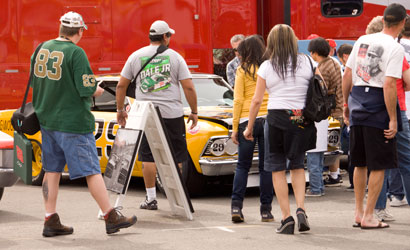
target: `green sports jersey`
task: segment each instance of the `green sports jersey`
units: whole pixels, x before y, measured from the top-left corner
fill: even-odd
[[[87,57],[83,49],[71,42],[65,41],[51,40],[44,43],[35,59],[33,79],[30,84],[33,88],[33,102],[35,111],[42,127],[49,130],[81,134],[93,132],[95,129],[95,120],[91,110],[92,96],[96,89],[97,85]]]

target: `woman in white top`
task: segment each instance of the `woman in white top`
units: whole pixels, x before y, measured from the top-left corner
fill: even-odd
[[[304,157],[307,150],[315,148],[316,140],[316,129],[313,122],[306,121],[302,114],[305,103],[309,81],[313,74],[308,57],[298,53],[297,38],[289,25],[279,24],[272,28],[267,39],[266,61],[259,67],[256,89],[251,105],[249,117],[248,126],[244,133],[245,139],[253,140],[252,131],[256,116],[262,102],[265,89],[269,95],[267,120],[269,125],[265,134],[265,148],[265,170],[272,172],[274,189],[282,212],[281,226],[275,232],[285,234],[294,234],[295,221],[291,215],[288,193],[288,186],[286,178],[286,169],[290,170],[292,183],[297,207],[296,213],[298,221],[298,230],[301,232],[310,230],[304,206],[305,188]]]

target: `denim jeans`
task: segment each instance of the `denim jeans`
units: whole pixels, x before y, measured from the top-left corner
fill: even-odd
[[[244,199],[247,183],[249,169],[252,165],[253,154],[256,143],[258,141],[259,161],[259,174],[260,182],[259,186],[260,190],[260,200],[261,204],[272,204],[273,194],[272,174],[264,170],[264,128],[265,120],[259,117],[255,122],[253,132],[254,141],[249,141],[244,138],[243,134],[248,122],[239,123],[238,134],[238,139],[239,143],[238,150],[238,161],[234,178],[232,196],[232,201],[236,200],[243,201]]]
[[[324,192],[323,173],[324,152],[308,152],[307,155],[307,166],[309,173],[309,184],[311,192],[320,194]]]
[[[393,195],[394,196],[401,200],[403,199],[405,194],[404,193],[402,177],[401,176],[400,171],[397,167],[397,169],[390,169],[390,173],[388,177],[388,195],[389,197]]]
[[[403,124],[403,131],[398,132],[396,136],[397,138],[398,165],[399,170],[401,175],[404,192],[410,205],[409,197],[410,193],[410,130],[409,125],[407,116],[405,111],[400,111]]]
[[[377,201],[376,202],[375,209],[385,209],[386,207],[387,199],[388,181],[388,177],[390,173],[390,169],[386,169],[384,175],[383,185],[381,190]]]
[[[397,141],[398,164],[398,168],[401,175],[402,185],[409,204],[410,206],[410,203],[408,195],[410,195],[410,130],[408,120],[405,111],[400,111],[402,121],[403,130],[398,132],[396,135]],[[387,179],[389,174],[390,176],[390,171],[385,171],[385,178],[382,190],[381,191],[378,200],[376,204],[376,209],[382,209],[386,208],[387,194]],[[397,186],[401,184],[396,182],[393,185],[393,189],[397,189]]]

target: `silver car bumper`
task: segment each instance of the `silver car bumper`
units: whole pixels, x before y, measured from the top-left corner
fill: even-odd
[[[8,187],[13,185],[17,182],[18,178],[14,173],[13,166],[13,149],[0,149],[0,188],[3,187]]]
[[[237,163],[237,157],[227,157],[225,158],[220,157],[216,158],[201,158],[199,161],[200,166],[202,170],[202,174],[206,176],[211,176],[230,175],[234,174]],[[254,157],[252,162],[252,166],[250,170],[250,172],[258,172],[258,157]]]
[[[230,175],[234,174],[237,163],[237,157],[229,157],[221,158],[223,157],[214,158],[211,157],[207,158],[202,158],[198,161],[202,170],[202,174],[206,176],[211,176]],[[327,166],[332,165],[338,158],[342,154],[342,150],[336,150],[331,152],[325,152],[324,157],[324,165]],[[252,166],[249,172],[250,174],[254,173],[258,173],[258,157],[253,157]]]
[[[343,151],[341,150],[334,150],[336,151],[326,152],[324,154],[324,166],[328,166],[333,165],[336,161],[343,153]]]

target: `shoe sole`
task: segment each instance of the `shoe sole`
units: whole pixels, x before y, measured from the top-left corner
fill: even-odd
[[[117,232],[121,230],[119,229],[126,228],[127,228],[133,225],[137,222],[137,219],[134,215],[133,217],[133,221],[131,222],[124,222],[115,226],[116,227],[112,227],[108,228],[106,226],[106,233],[108,234],[112,234]]]
[[[409,205],[406,203],[398,204],[394,204],[390,203],[390,206],[393,207],[399,207]]]
[[[325,187],[340,187],[341,185],[341,183],[338,183],[334,184],[325,184]]]
[[[290,222],[289,222],[282,226],[281,229],[276,229],[276,233],[281,234],[294,234],[294,227],[295,223],[296,222],[292,221]]]
[[[261,222],[273,222],[274,220],[274,218],[270,218],[272,219],[261,219]]]
[[[140,209],[151,210],[158,210],[158,207],[144,207],[140,206]]]
[[[235,214],[233,215],[232,216],[232,222],[237,223],[239,223],[244,222],[244,218],[239,215]]]
[[[71,231],[57,231],[44,229],[42,235],[45,237],[52,237],[56,236],[65,235],[73,234],[73,230]]]
[[[305,197],[320,197],[323,195],[321,194],[305,194]]]
[[[394,219],[390,219],[382,218],[378,218],[379,221],[384,222],[391,222],[396,220]]]
[[[310,230],[310,226],[309,225],[305,214],[303,213],[299,213],[297,214],[298,224],[298,228],[299,232],[303,232],[308,231]]]

